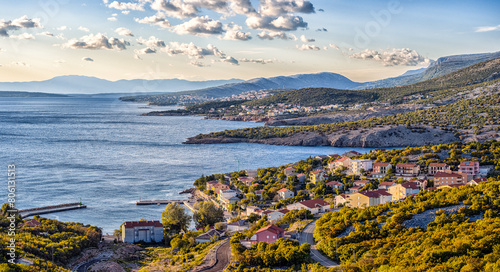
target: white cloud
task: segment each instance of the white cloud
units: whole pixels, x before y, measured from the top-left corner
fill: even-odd
[[[500,30],[500,25],[496,25],[498,26],[489,26],[477,27],[475,31],[476,32],[483,32],[496,31]]]
[[[282,31],[280,32],[269,32],[263,31],[257,35],[260,39],[275,40],[273,39],[292,40],[297,40],[297,38],[296,36],[292,34],[288,34]]]
[[[192,42],[188,44],[187,43],[171,42],[161,51],[165,52],[171,56],[176,55],[185,55],[190,58],[197,59],[202,59],[206,56],[216,56],[222,58],[226,58],[226,55],[216,47],[210,44],[205,48],[199,47],[195,45]]]
[[[166,46],[165,42],[153,36],[150,36],[148,40],[144,39],[141,36],[138,40],[137,38],[137,42],[141,45],[145,45],[149,47],[166,47]]]
[[[128,2],[124,2],[112,1],[108,6],[108,8],[112,8],[120,10],[133,10],[144,11],[144,1],[140,1],[139,3]]]
[[[148,47],[138,50],[134,50],[134,51],[136,55],[153,54],[157,52],[158,51],[154,48],[150,47]]]
[[[195,17],[199,13],[199,9],[194,5],[185,1],[179,0],[155,0],[151,5],[152,9],[157,11],[164,12],[171,16],[178,18],[186,18]],[[218,2],[217,0],[212,1]]]
[[[36,28],[42,28],[44,27],[40,24],[40,20],[39,18],[29,19],[26,15],[19,18],[15,19],[11,21],[5,21],[4,19],[0,20],[0,36],[8,37],[9,36],[8,32],[17,30],[21,29]]]
[[[66,43],[61,46],[65,48],[80,49],[89,49],[94,50],[103,49],[114,50],[112,49],[120,50],[124,50],[130,43],[122,39],[113,38],[109,38],[100,33],[96,34],[97,35],[91,34],[83,37],[79,39],[71,39]]]
[[[174,32],[181,35],[190,34],[194,35],[205,36],[215,34],[223,34],[222,22],[218,21],[212,19],[207,16],[203,17],[196,17],[186,22],[176,26],[172,28]]]
[[[306,35],[301,35],[300,38],[301,41],[305,43],[314,42],[315,42],[315,39],[309,39],[304,36]]]
[[[15,61],[11,63],[12,65],[17,66],[28,68],[32,66],[31,65],[25,62],[21,61]]]
[[[122,10],[121,13],[125,15],[127,15],[131,12],[128,10]]]
[[[262,29],[276,31],[289,31],[296,30],[299,28],[306,28],[308,24],[304,22],[302,17],[298,16],[288,15],[284,15],[277,17],[263,16],[255,15],[253,16],[249,16],[246,21],[247,26],[253,29]]]
[[[41,36],[45,36],[54,37],[54,34],[50,32],[45,31],[45,32],[38,33],[35,35]]]
[[[117,35],[126,36],[134,36],[134,35],[129,29],[122,27],[115,29],[115,33],[119,34]]]
[[[430,63],[430,60],[420,55],[417,51],[406,48],[395,48],[391,49],[386,49],[379,52],[379,51],[367,49],[358,53],[354,53],[348,56],[351,58],[366,60],[372,60],[380,62],[385,66],[397,66],[402,65],[406,66],[427,65]]]
[[[340,50],[339,46],[338,46],[335,44],[329,44],[330,47],[336,49],[336,50]]]
[[[90,32],[91,31],[87,28],[82,26],[79,26],[78,29],[79,30],[86,32]]]
[[[242,58],[244,59],[240,59],[239,62],[246,63],[250,63],[263,64],[267,64],[274,63],[274,60],[270,59],[254,59]]]
[[[315,13],[313,4],[309,1],[299,0],[261,0],[260,8],[259,9],[260,13],[266,16],[277,16],[292,13]]]
[[[10,37],[15,39],[22,40],[35,39],[35,37],[31,34],[27,33],[23,33],[19,35],[11,35]]]
[[[252,38],[250,32],[246,32],[246,33],[242,31],[242,27],[234,24],[230,25],[227,26],[227,29],[225,34],[222,38],[222,39],[227,40],[239,40],[244,41],[249,40]]]
[[[67,26],[60,26],[62,27],[58,27],[57,30],[62,31],[67,29]]]
[[[229,63],[235,65],[239,65],[238,59],[237,61],[235,58],[228,56],[226,57],[221,59],[220,62]]]
[[[82,61],[85,61],[91,62],[95,61],[91,58],[89,57],[86,57],[82,58]]]
[[[110,21],[117,21],[117,18],[115,17],[108,17],[107,20]]]
[[[298,45],[296,46],[299,50],[304,51],[310,50],[314,51],[318,51],[321,49],[318,46],[306,44],[303,44],[303,45],[299,47]]]
[[[135,18],[135,21],[139,23],[148,24],[157,25],[163,28],[167,28],[171,27],[171,26],[168,20],[164,18],[157,15],[151,15],[153,16],[146,17],[142,19]]]
[[[254,7],[252,5],[250,0],[232,0],[230,4],[232,11],[238,14],[243,14],[245,15],[257,13]]]
[[[206,65],[202,62],[194,60],[190,62],[190,64],[196,67],[205,67],[208,65]]]

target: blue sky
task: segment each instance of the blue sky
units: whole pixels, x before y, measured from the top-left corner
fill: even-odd
[[[304,73],[333,72],[342,74],[356,81],[369,81],[398,75],[408,70],[424,67],[432,60],[448,55],[499,51],[500,40],[500,1],[443,1],[311,0],[170,0],[102,1],[37,0],[33,1],[2,1],[0,11],[0,81],[24,81],[43,80],[62,75],[86,75],[112,80],[143,78],[178,78],[192,80],[203,80],[236,78],[245,79]]]

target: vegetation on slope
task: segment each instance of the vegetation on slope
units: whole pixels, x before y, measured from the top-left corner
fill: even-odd
[[[56,220],[43,218],[37,216],[33,217],[39,221],[41,225],[33,227],[26,225],[16,229],[15,236],[9,236],[7,231],[11,222],[7,219],[8,213],[6,212],[8,208],[7,204],[4,204],[0,213],[0,271],[69,271],[63,267],[69,263],[71,258],[80,254],[84,249],[97,246],[101,237],[101,230],[96,227],[85,225],[81,223],[64,223]],[[17,257],[21,256],[27,259],[32,260],[34,264],[30,266],[19,264],[8,264],[7,259],[10,249],[6,248],[11,238],[15,238],[15,253]],[[16,225],[18,226],[22,223],[31,220],[29,219],[22,220],[16,217]]]
[[[475,187],[465,186],[457,188],[440,190],[436,192],[423,191],[414,197],[409,197],[405,201],[370,207],[362,210],[344,208],[339,212],[326,214],[316,222],[315,237],[318,242],[318,248],[331,258],[343,264],[338,270],[347,271],[435,271],[498,271],[500,267],[500,248],[498,244],[500,240],[500,208],[499,191],[500,181],[490,181]],[[434,221],[427,225],[427,230],[420,227],[406,228],[401,223],[426,210],[460,204],[467,205],[459,209],[457,214],[448,214],[443,210],[438,210]],[[355,230],[345,237],[336,237],[349,226],[354,226]],[[483,216],[473,223],[468,219],[474,216]],[[379,223],[383,224],[380,228]]]
[[[500,94],[494,94],[474,99],[461,101],[446,105],[418,111],[403,113],[395,115],[348,122],[326,124],[310,126],[282,127],[259,127],[229,130],[207,134],[201,134],[195,137],[196,139],[220,137],[231,138],[237,138],[260,139],[288,137],[301,132],[316,132],[324,135],[335,132],[345,130],[351,130],[361,128],[370,128],[387,125],[395,125],[418,126],[426,125],[438,127],[449,130],[456,131],[460,129],[468,129],[474,127],[477,133],[484,125],[500,125]]]

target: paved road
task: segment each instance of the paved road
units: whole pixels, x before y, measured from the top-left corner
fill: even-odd
[[[99,262],[108,260],[112,257],[113,253],[114,252],[106,251],[93,258],[88,261],[81,264],[75,267],[75,270],[78,272],[87,272],[88,269],[93,265]]]
[[[231,259],[231,251],[229,238],[217,251],[216,253],[217,263],[213,268],[203,271],[206,272],[220,272],[224,270],[227,266],[229,263]]]
[[[331,260],[327,257],[321,254],[319,250],[317,249],[316,248],[314,241],[313,235],[315,227],[316,220],[314,220],[306,226],[300,236],[299,240],[300,244],[309,243],[311,246],[311,255],[312,259],[316,261],[322,265],[328,268],[338,266],[338,264]]]

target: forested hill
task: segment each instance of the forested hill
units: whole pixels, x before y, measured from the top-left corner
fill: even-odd
[[[500,78],[500,58],[473,65],[458,71],[439,77],[410,85],[397,87],[373,89],[353,91],[351,90],[342,90],[327,88],[307,88],[280,93],[273,96],[244,103],[251,106],[265,106],[278,103],[293,104],[297,104],[303,106],[319,106],[333,104],[349,104],[373,102],[375,101],[396,103],[403,101],[404,97],[415,95],[429,95],[437,97],[444,92],[448,95],[452,94],[448,91],[452,89],[484,82]]]

